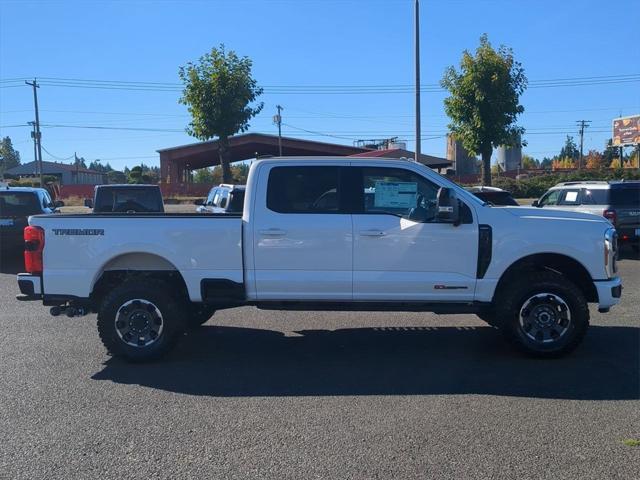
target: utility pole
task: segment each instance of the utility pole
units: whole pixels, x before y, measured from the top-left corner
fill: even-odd
[[[419,0],[415,0],[415,118],[416,136],[415,140],[416,144],[415,151],[415,161],[419,163],[421,156],[421,123],[420,100],[420,52],[419,29]]]
[[[34,172],[37,176],[39,169],[39,165],[37,153],[37,145],[35,125],[35,121],[31,121],[27,123],[32,126],[31,138],[33,139],[34,143],[34,156],[35,172]]]
[[[279,156],[282,157],[282,144],[281,129],[282,119],[281,112],[283,109],[283,107],[279,105],[276,105],[277,111],[277,113],[273,118],[274,123],[277,124],[278,128],[278,142]]]
[[[77,154],[77,152],[74,152],[74,161],[76,169],[76,184],[80,183],[79,182],[79,164]]]
[[[585,128],[589,128],[588,127],[591,122],[592,121],[583,120],[581,120],[576,122],[580,129],[579,134],[580,132],[580,155],[578,163],[578,170],[580,170],[582,166],[583,162],[583,142],[584,132]]]
[[[41,137],[39,117],[38,103],[37,96],[37,89],[39,86],[35,78],[33,82],[24,81],[26,84],[33,87],[34,102],[35,114],[35,137],[34,141],[36,142],[37,150],[37,157],[36,161],[39,165],[40,183],[40,187],[43,187],[43,169],[42,160],[41,141]]]

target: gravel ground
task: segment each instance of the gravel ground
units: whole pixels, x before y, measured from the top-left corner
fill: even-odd
[[[205,326],[187,336],[169,358],[156,364],[130,365],[108,357],[96,336],[94,315],[77,319],[50,316],[40,304],[14,301],[17,288],[13,273],[19,268],[3,262],[0,277],[0,362],[0,479],[66,478],[240,478],[516,478],[581,479],[640,478],[640,447],[625,446],[624,439],[640,439],[640,262],[628,258],[619,264],[626,286],[621,304],[605,316],[592,309],[592,326],[583,345],[573,354],[560,360],[534,360],[520,356],[504,344],[498,332],[469,315],[449,316],[407,313],[352,313],[264,312],[248,307],[218,312]]]

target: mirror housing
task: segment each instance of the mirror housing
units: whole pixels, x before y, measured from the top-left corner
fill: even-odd
[[[540,207],[538,200],[534,200],[531,205],[533,207],[541,208]]]
[[[84,201],[84,206],[88,208],[93,208],[93,200],[89,198],[85,198]]]
[[[436,209],[437,207],[436,217],[439,222],[444,223],[450,223],[456,226],[460,225],[460,214],[459,201],[456,196],[454,190],[450,188],[442,187],[438,190]]]
[[[64,201],[58,200],[54,202],[55,209],[56,208],[64,207],[65,205]]]
[[[201,199],[197,199],[192,203],[197,206],[201,206],[204,205],[205,201],[205,199],[203,199],[199,198]]]

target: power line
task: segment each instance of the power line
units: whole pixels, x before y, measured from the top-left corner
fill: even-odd
[[[389,94],[414,93],[416,88],[412,85],[400,84],[356,85],[262,85],[266,94]],[[81,88],[115,90],[173,92],[180,91],[184,88],[182,84],[170,82],[161,82],[81,79],[50,77],[43,77],[39,79],[42,85],[71,88]],[[535,80],[529,81],[528,88],[546,88],[617,84],[640,82],[640,74],[619,74],[602,76],[556,78]],[[421,84],[419,91],[424,92],[441,92],[446,91],[438,84]],[[4,83],[18,82],[21,79],[5,79]],[[0,88],[8,88],[20,85],[8,85],[0,84]]]
[[[51,157],[57,160],[64,161],[74,158],[75,154],[72,154],[71,156],[64,158],[59,157],[55,155],[54,155],[50,152],[43,146],[41,146],[42,150],[43,150]]]

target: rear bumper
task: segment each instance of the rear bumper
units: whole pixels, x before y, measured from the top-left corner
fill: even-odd
[[[42,286],[41,277],[37,275],[33,275],[26,273],[18,273],[17,278],[18,284],[21,294],[15,298],[22,301],[37,300],[42,299]]]
[[[594,283],[597,290],[600,310],[606,310],[619,303],[622,291],[622,282],[619,276],[609,280],[595,281]]]

